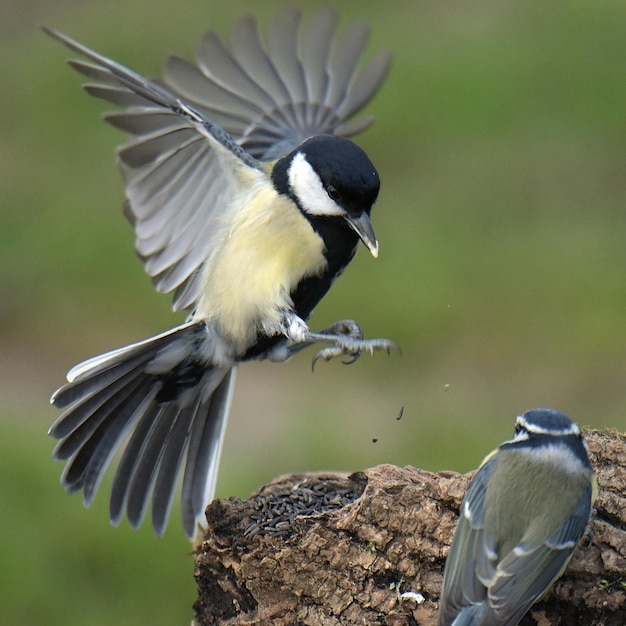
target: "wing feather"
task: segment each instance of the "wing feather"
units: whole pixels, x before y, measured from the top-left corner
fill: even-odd
[[[227,85],[212,78],[210,73],[201,71],[199,67],[180,57],[173,55],[167,59],[164,73],[167,84],[190,101],[202,105],[203,102],[210,101],[211,105],[209,112],[212,118],[216,114],[225,116],[229,119],[245,124],[247,120],[262,113],[262,109],[254,102],[241,95],[236,91],[229,89]]]
[[[271,160],[285,155],[310,136],[323,133],[339,133],[348,136],[365,129],[373,118],[360,119],[353,126],[343,124],[369,101],[383,81],[390,67],[389,52],[381,52],[359,70],[369,36],[369,27],[363,20],[355,23],[333,42],[337,20],[336,10],[328,9],[313,17],[308,24],[302,24],[300,11],[292,10],[270,22],[267,45],[262,41],[256,21],[248,17],[238,21],[231,34],[231,53],[215,33],[210,31],[203,35],[197,50],[197,72],[189,62],[172,59],[168,62],[166,81],[174,90],[188,98],[210,118],[220,115],[225,128],[253,155],[263,160]],[[242,110],[232,111],[225,108],[224,97],[232,98],[233,94],[238,95],[237,107],[247,101],[248,112],[246,120],[235,117]]]
[[[251,177],[268,178],[260,161],[283,157],[311,135],[336,132],[347,136],[362,131],[371,123],[371,116],[347,121],[373,97],[389,70],[389,53],[381,52],[359,70],[370,31],[363,20],[348,27],[334,43],[337,15],[332,9],[321,12],[303,26],[300,11],[291,10],[271,21],[267,43],[263,42],[256,20],[247,16],[233,27],[230,51],[215,32],[207,31],[198,42],[196,64],[173,55],[166,62],[163,82],[150,80],[51,29],[43,29],[85,59],[69,60],[69,64],[91,82],[83,86],[89,94],[125,109],[105,115],[107,122],[131,135],[129,141],[118,149],[118,163],[126,184],[127,200],[124,211],[136,230],[136,250],[159,292],[173,292],[174,310],[192,308],[200,295],[202,270],[216,243],[218,220],[249,185]]]
[[[298,45],[298,32],[301,20],[300,11],[291,10],[282,15],[277,17],[270,23],[267,41],[269,56],[288,93],[289,102],[296,104],[307,102],[307,94],[306,81],[303,68],[299,58]],[[298,127],[305,127],[305,121],[297,116],[293,120]]]
[[[495,571],[495,564],[487,555],[491,552],[484,547],[490,547],[490,539],[484,528],[485,517],[484,504],[487,485],[495,463],[490,460],[482,465],[473,478],[462,505],[458,524],[446,563],[439,615],[439,624],[451,624],[455,617],[464,607],[484,601],[488,595],[485,587],[476,574],[477,569],[489,576]]]
[[[364,107],[373,97],[378,90],[381,83],[390,70],[391,62],[391,56],[389,51],[383,50],[370,60],[359,74],[355,76],[350,89],[346,92],[341,105],[337,107],[337,114],[343,119],[347,119]]]
[[[320,13],[311,19],[306,30],[302,32],[301,51],[301,56],[307,87],[307,103],[309,103],[309,110],[317,113],[308,121],[308,125],[315,127],[323,123],[322,112],[325,110],[321,107],[310,106],[323,103],[327,92],[330,79],[330,52],[332,48],[332,40],[337,24],[337,13],[333,10],[328,10]]]
[[[582,490],[578,503],[569,517],[555,532],[539,544],[522,542],[503,558],[497,568],[496,575],[489,588],[490,604],[495,615],[505,623],[513,625],[517,623],[530,607],[560,575],[571,557],[576,546],[584,534],[590,516],[592,489],[590,485]]]
[[[325,103],[329,108],[337,110],[346,97],[348,88],[352,81],[357,67],[369,39],[369,28],[366,22],[360,21],[351,24],[341,38],[336,42],[333,57],[333,64],[330,75],[331,79],[328,92],[325,99]]]
[[[248,76],[252,78],[259,87],[263,91],[270,97],[274,104],[283,105],[290,102],[289,91],[283,82],[277,70],[269,58],[262,42],[257,22],[252,17],[245,17],[236,23],[231,35],[232,52],[234,57]],[[212,68],[212,59],[206,59],[207,66]]]

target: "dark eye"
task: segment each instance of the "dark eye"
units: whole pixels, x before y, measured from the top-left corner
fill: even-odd
[[[327,192],[329,196],[333,201],[337,202],[340,200],[341,196],[339,192],[336,188],[331,185],[330,184],[327,188]]]

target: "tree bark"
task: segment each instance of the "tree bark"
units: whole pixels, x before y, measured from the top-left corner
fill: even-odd
[[[435,625],[444,564],[458,517],[458,510],[471,476],[442,471],[436,474],[413,468],[382,465],[352,475],[325,473],[281,477],[245,501],[235,498],[214,501],[207,509],[208,531],[196,553],[197,602],[194,606],[197,624],[295,626],[383,624],[389,626]],[[589,534],[581,543],[563,576],[519,624],[523,626],[624,626],[626,622],[626,436],[616,432],[587,431],[586,437],[600,489]]]

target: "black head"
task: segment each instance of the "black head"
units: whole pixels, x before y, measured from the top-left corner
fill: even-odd
[[[277,162],[272,175],[277,190],[290,196],[308,218],[340,218],[348,224],[376,257],[378,245],[369,218],[370,211],[378,195],[380,183],[377,171],[363,150],[353,142],[343,137],[332,135],[319,135],[306,140],[295,150]]]

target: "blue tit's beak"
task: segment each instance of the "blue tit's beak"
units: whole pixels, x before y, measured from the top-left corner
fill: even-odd
[[[356,233],[369,250],[374,258],[378,258],[378,243],[369,217],[367,213],[363,212],[357,217],[346,215],[345,218],[349,225]]]

